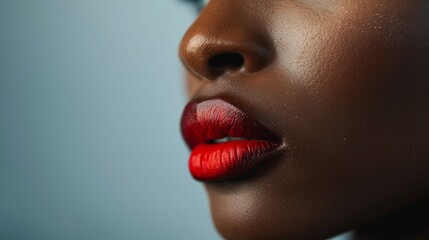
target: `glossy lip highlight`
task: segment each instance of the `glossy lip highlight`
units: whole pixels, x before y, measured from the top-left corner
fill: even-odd
[[[182,133],[185,140],[192,150],[189,160],[189,168],[192,175],[195,179],[203,181],[228,180],[239,177],[265,159],[272,155],[273,152],[281,146],[278,139],[264,126],[249,115],[226,101],[219,99],[212,99],[201,102],[191,102],[186,106],[182,117],[181,124]]]

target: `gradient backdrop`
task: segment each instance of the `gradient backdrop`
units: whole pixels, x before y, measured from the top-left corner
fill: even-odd
[[[185,97],[181,79],[181,69],[177,54],[177,46],[181,36],[194,18],[194,11],[190,6],[171,0],[0,0],[0,239],[17,240],[79,240],[190,239],[220,239],[212,226],[205,192],[200,185],[192,180],[187,171],[187,150],[181,140],[178,124]]]

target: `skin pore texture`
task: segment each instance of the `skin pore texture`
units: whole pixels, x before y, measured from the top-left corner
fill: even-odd
[[[352,229],[356,229],[355,239],[385,239],[389,237],[404,239],[429,239],[429,27],[429,0],[212,0],[205,7],[183,38],[179,51],[186,70],[187,87],[191,102],[219,98],[230,101],[257,120],[282,140],[286,148],[262,166],[237,179],[203,183],[208,193],[214,223],[222,236],[228,239],[325,239]]]

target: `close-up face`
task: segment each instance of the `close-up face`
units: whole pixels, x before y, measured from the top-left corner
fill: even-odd
[[[189,168],[194,178],[203,182],[208,194],[214,223],[222,236],[229,239],[318,239],[327,238],[362,225],[392,211],[429,196],[429,17],[429,0],[212,0],[203,8],[198,17],[186,33],[180,45],[179,53],[187,72],[186,79],[190,102],[185,109],[181,124],[184,138],[192,151],[189,161]]]

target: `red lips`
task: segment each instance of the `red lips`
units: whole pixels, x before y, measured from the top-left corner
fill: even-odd
[[[181,122],[182,133],[185,140],[192,150],[189,160],[189,168],[192,175],[195,179],[204,181],[215,180],[225,180],[241,176],[243,174],[265,158],[272,152],[280,146],[275,136],[261,124],[250,116],[231,104],[219,99],[213,99],[198,103],[194,102],[189,103],[185,108]]]

